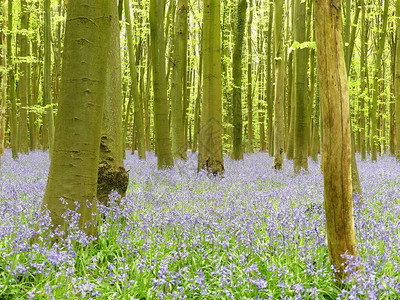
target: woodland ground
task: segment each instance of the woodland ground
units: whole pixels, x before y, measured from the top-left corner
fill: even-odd
[[[277,172],[271,168],[272,160],[264,153],[246,155],[244,161],[236,162],[225,157],[226,173],[222,178],[212,178],[196,172],[197,156],[192,154],[186,162],[178,161],[173,170],[156,171],[156,157],[148,152],[148,161],[139,161],[137,156],[127,155],[126,166],[130,171],[130,183],[127,197],[122,199],[121,206],[101,207],[100,232],[98,242],[91,242],[76,229],[60,244],[48,246],[45,235],[42,241],[31,245],[27,242],[35,231],[44,229],[49,220],[38,213],[45,189],[49,163],[47,153],[36,151],[27,156],[22,155],[18,161],[13,161],[9,152],[3,158],[0,176],[0,299],[270,299],[400,299],[400,168],[393,157],[381,157],[378,163],[358,162],[364,195],[362,205],[355,199],[355,220],[361,257],[352,263],[363,265],[363,274],[353,274],[352,279],[339,288],[332,279],[327,253],[324,223],[322,175],[318,163],[310,162],[310,173],[293,174],[291,162],[285,162],[285,171]],[[72,211],[68,218],[75,219]]]

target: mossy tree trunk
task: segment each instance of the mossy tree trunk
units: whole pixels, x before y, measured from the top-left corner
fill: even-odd
[[[204,0],[203,31],[202,47],[203,55],[203,95],[201,121],[199,133],[199,145],[198,168],[199,171],[204,169],[213,174],[222,174],[224,171],[224,167],[222,151],[222,134],[223,130],[222,123],[222,89],[221,66],[221,22],[220,15],[221,5],[219,0]]]
[[[173,71],[171,85],[171,110],[172,152],[173,156],[177,158],[186,159],[187,142],[185,136],[185,119],[186,111],[184,107],[184,89],[186,89],[186,74],[187,70],[186,65],[187,58],[188,20],[188,7],[187,0],[179,0],[176,11],[175,30],[174,34],[173,55],[172,62],[173,60]]]
[[[318,61],[318,70],[322,108],[323,148],[324,194],[324,201],[329,255],[331,264],[339,271],[335,274],[339,280],[344,278],[347,258],[343,254],[357,256],[353,210],[353,202],[351,172],[351,137],[349,99],[349,94],[342,38],[342,15],[340,1],[334,0],[315,0],[316,37]]]
[[[129,0],[124,0],[124,6],[126,25],[126,30],[128,47],[129,57],[129,66],[131,77],[131,92],[134,104],[135,133],[139,158],[140,159],[146,159],[145,131],[144,121],[143,114],[143,103],[142,98],[139,93],[138,86],[138,74],[136,65],[135,60],[133,36],[131,15],[130,11]],[[128,105],[127,114],[127,121],[130,113],[130,105]],[[125,124],[125,133],[128,124]],[[123,143],[125,145],[125,135]],[[120,59],[119,62],[120,65]]]
[[[275,68],[275,95],[274,99],[275,103],[274,140],[274,161],[273,166],[276,170],[280,170],[283,168],[284,158],[284,136],[285,138],[284,129],[284,91],[285,93],[284,84],[285,69],[284,42],[283,38],[284,34],[284,0],[275,0],[274,29],[274,36],[275,52],[274,56]]]
[[[233,117],[232,123],[233,127],[233,140],[232,159],[239,160],[243,159],[243,130],[242,107],[242,64],[243,48],[244,32],[246,21],[247,0],[238,0],[236,25],[234,33],[234,43],[232,67],[233,84],[232,95]]]
[[[120,31],[118,11],[118,4],[116,0],[112,1],[111,22],[111,37],[109,41],[106,78],[106,90],[103,115],[100,148],[98,175],[97,198],[102,204],[108,204],[109,200],[108,195],[114,190],[118,192],[121,196],[125,196],[130,174],[125,170],[123,161],[124,147],[122,124],[122,99],[121,66],[120,43]],[[145,139],[143,134],[142,141]]]
[[[158,161],[158,168],[161,169],[167,168],[173,166],[173,159],[172,155],[170,134],[169,111],[167,95],[167,83],[165,61],[165,48],[161,45],[165,45],[164,36],[164,16],[165,0],[150,0],[150,20],[151,42],[151,49],[153,77],[154,107],[154,123],[156,150]]]
[[[309,128],[308,123],[308,116],[307,77],[307,49],[297,49],[295,52],[295,111],[294,134],[294,168],[295,172],[299,172],[301,169],[308,170],[308,136]],[[295,0],[295,13],[294,40],[300,43],[304,43],[306,40],[306,1],[299,0]]]
[[[77,202],[79,206],[76,210],[80,213],[79,226],[87,235],[97,236],[97,226],[95,222],[97,211],[96,199],[100,146],[104,103],[106,97],[108,57],[109,53],[113,2],[108,0],[76,0],[68,3],[62,73],[61,79],[59,108],[56,125],[54,145],[47,186],[42,206],[49,209],[54,227],[60,226],[62,231],[67,229],[68,225],[62,216],[68,207],[73,210],[77,207],[73,204]],[[59,198],[63,199],[69,204],[63,205]]]

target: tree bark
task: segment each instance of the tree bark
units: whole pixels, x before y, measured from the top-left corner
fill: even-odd
[[[12,47],[12,42],[13,22],[12,18],[13,14],[13,0],[8,0],[8,19],[7,26],[8,30],[7,41],[7,55],[8,77],[7,75],[8,83],[8,88],[7,86],[8,94],[8,98],[11,105],[10,128],[11,137],[12,159],[18,159],[18,135],[17,112],[17,106],[15,94],[15,80],[14,61]]]
[[[285,63],[284,58],[284,41],[282,37],[284,36],[284,22],[283,20],[284,0],[275,0],[274,29],[274,33],[275,53],[274,57],[275,65],[275,112],[274,135],[274,161],[273,166],[276,170],[280,170],[283,168],[284,158],[284,88]]]
[[[187,31],[188,23],[188,9],[187,0],[178,0],[178,4],[176,14],[174,39],[173,52],[173,71],[171,85],[171,115],[172,131],[172,153],[175,158],[186,159],[187,142],[185,138],[185,132],[184,125],[186,110],[184,110],[184,89],[186,89],[187,53],[187,42],[188,36]]]
[[[165,68],[165,48],[160,46],[165,44],[164,37],[164,0],[150,0],[150,20],[151,42],[151,52],[153,64],[152,68],[153,72],[154,110],[154,126],[156,142],[156,150],[158,161],[158,168],[161,169],[168,168],[173,166],[173,159],[172,155],[170,134],[169,111],[167,95],[167,84]]]
[[[242,66],[243,44],[247,5],[247,0],[239,0],[237,10],[237,16],[235,32],[232,67],[233,83],[232,101],[233,109],[233,140],[232,159],[239,160],[243,159],[243,144],[242,137],[243,131],[242,108]]]
[[[396,96],[395,105],[395,116],[396,124],[395,128],[396,132],[396,150],[395,152],[397,161],[400,161],[400,0],[396,0],[396,33],[397,39],[396,50],[396,54],[395,77],[395,98]]]
[[[308,122],[308,114],[307,81],[307,49],[297,49],[295,52],[295,107],[294,140],[294,171],[298,173],[301,169],[308,170],[308,133],[309,129]],[[294,39],[301,44],[306,41],[306,2],[301,0],[295,0],[295,18]]]
[[[43,100],[45,107],[43,126],[43,148],[45,149],[49,148],[50,155],[52,151],[54,132],[54,124],[53,109],[51,95],[51,25],[50,4],[50,0],[45,0],[44,3],[45,16],[44,25],[44,79],[43,96]]]
[[[110,202],[108,195],[114,190],[118,192],[122,197],[125,195],[129,180],[129,173],[125,170],[123,161],[125,149],[125,144],[123,139],[122,120],[122,99],[121,66],[120,43],[120,31],[117,1],[112,1],[111,20],[111,36],[108,48],[108,63],[106,75],[106,91],[102,124],[98,173],[97,197],[100,202],[106,205]]]
[[[385,46],[387,27],[388,20],[388,16],[389,0],[384,0],[384,9],[382,19],[382,30],[379,39],[377,47],[377,51],[375,60],[375,64],[373,86],[373,94],[371,116],[371,157],[372,161],[377,161],[377,147],[378,143],[377,120],[378,98],[380,93],[379,91],[380,73],[382,66],[382,59],[383,53]]]
[[[334,0],[315,0],[316,37],[318,61],[318,70],[322,108],[323,142],[324,201],[330,262],[339,272],[335,274],[339,280],[345,276],[346,258],[343,254],[357,256],[354,221],[353,216],[353,201],[351,175],[351,149],[349,99],[349,95],[342,39],[342,15],[340,1]]]
[[[202,111],[199,138],[199,145],[198,168],[199,171],[204,169],[215,175],[224,173],[224,167],[222,151],[222,90],[221,67],[221,26],[220,13],[221,5],[219,0],[204,0],[203,28],[204,32],[202,41],[203,61],[203,94]]]
[[[138,75],[137,68],[135,62],[134,46],[133,41],[132,23],[129,2],[129,0],[124,0],[124,6],[126,25],[126,30],[128,47],[129,57],[129,66],[131,77],[131,91],[134,104],[135,133],[137,144],[139,159],[146,159],[145,134],[145,130],[143,116],[143,103],[142,99],[139,94],[138,85]],[[127,112],[127,118],[130,113],[130,105],[128,105]],[[125,138],[124,141],[125,144]]]
[[[41,209],[49,209],[54,229],[58,227],[64,232],[69,225],[62,215],[69,209],[76,210],[80,215],[78,224],[80,229],[90,236],[97,236],[97,226],[95,219],[97,212],[96,195],[102,122],[104,103],[106,96],[106,75],[111,31],[112,1],[104,0],[76,0],[70,2],[67,7],[67,14],[63,65],[62,70],[59,107],[56,125],[54,145],[47,186]],[[64,198],[65,206],[61,203],[60,198]]]

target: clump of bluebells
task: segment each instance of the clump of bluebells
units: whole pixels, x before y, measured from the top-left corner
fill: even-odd
[[[38,151],[13,162],[9,153],[3,158],[0,176],[0,299],[260,299],[395,299],[400,297],[400,169],[393,157],[382,157],[378,163],[358,162],[364,192],[362,200],[355,198],[355,218],[360,255],[357,259],[349,258],[351,270],[355,264],[363,271],[354,272],[340,285],[333,279],[327,251],[323,202],[323,184],[319,164],[310,162],[310,172],[297,175],[293,173],[291,162],[286,162],[285,171],[277,172],[271,168],[272,160],[264,153],[246,155],[244,161],[237,162],[225,157],[226,173],[221,177],[210,177],[196,171],[197,158],[194,154],[186,161],[177,161],[173,170],[157,171],[155,155],[148,153],[148,161],[140,161],[137,156],[127,155],[126,168],[130,170],[130,182],[126,198],[120,199],[117,194],[110,194],[110,207],[99,206],[99,238],[93,241],[73,226],[69,235],[63,237],[59,243],[49,243],[50,237],[45,234],[49,221],[48,215],[39,212],[45,189],[49,164],[48,154]],[[76,216],[73,211],[65,216],[73,223]],[[32,242],[34,234],[40,237]]]

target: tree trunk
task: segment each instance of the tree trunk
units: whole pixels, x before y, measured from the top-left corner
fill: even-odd
[[[237,10],[237,16],[235,32],[235,41],[233,52],[232,72],[233,76],[233,91],[232,95],[233,115],[233,140],[232,159],[239,160],[243,159],[243,152],[242,137],[243,131],[242,108],[242,61],[244,33],[246,16],[247,2],[246,0],[239,0]]]
[[[397,39],[396,50],[396,54],[397,60],[396,58],[395,75],[395,98],[396,96],[395,105],[395,116],[396,124],[395,128],[396,132],[396,150],[395,152],[397,161],[400,161],[400,0],[396,0],[396,33]]]
[[[29,13],[27,8],[27,4],[26,0],[20,0],[21,14],[21,29],[23,32],[19,33],[18,37],[20,66],[19,64],[18,89],[20,102],[18,138],[19,138],[18,144],[19,152],[26,154],[30,153],[29,152],[28,129],[28,122],[27,124],[28,117],[27,113],[28,101],[28,69],[27,58],[29,54],[28,51],[28,38],[27,33],[29,25]]]
[[[382,18],[382,31],[380,35],[378,43],[376,56],[375,61],[374,77],[373,86],[373,94],[371,116],[371,136],[372,134],[371,142],[371,157],[372,161],[377,161],[377,143],[378,145],[377,118],[378,98],[380,93],[379,90],[380,75],[382,66],[383,65],[382,60],[383,53],[385,46],[387,28],[388,18],[388,14],[389,0],[384,0],[384,10]]]
[[[136,136],[139,159],[146,159],[145,134],[144,122],[143,117],[143,103],[142,99],[139,94],[138,87],[138,75],[137,68],[135,64],[135,59],[133,39],[132,24],[131,16],[130,11],[129,0],[124,0],[124,5],[126,25],[126,30],[128,46],[129,56],[129,66],[131,77],[131,89],[134,106],[135,132],[135,136]],[[128,106],[127,111],[127,117],[129,117],[130,110],[130,106]],[[120,65],[120,59],[119,62]],[[125,144],[125,138],[124,141]]]
[[[184,122],[185,120],[186,110],[184,110],[184,89],[186,89],[187,53],[187,42],[188,36],[187,31],[188,23],[187,25],[188,11],[187,0],[178,0],[178,4],[176,13],[173,53],[173,71],[171,85],[171,101],[172,145],[172,153],[175,158],[187,159],[186,149],[187,151],[187,142],[185,138]]]
[[[285,93],[284,84],[285,67],[284,54],[284,42],[282,37],[284,36],[284,22],[283,20],[284,0],[277,0],[275,3],[274,28],[274,34],[275,52],[274,56],[275,66],[275,112],[274,135],[274,160],[273,167],[278,170],[283,169],[284,155],[284,91]]]
[[[274,10],[273,9],[273,2],[270,2],[269,9],[269,21],[267,39],[267,60],[266,64],[267,72],[267,78],[266,82],[267,92],[266,90],[267,96],[267,102],[268,130],[267,135],[268,133],[268,150],[270,158],[274,155],[273,146],[273,93],[272,64],[273,64],[271,59],[272,57],[272,34]]]
[[[219,0],[204,0],[203,28],[204,32],[202,41],[203,61],[203,91],[202,112],[199,139],[198,171],[204,169],[213,174],[222,174],[224,171],[224,167],[222,151],[222,91],[221,68],[221,30],[220,10],[221,8]]]
[[[366,15],[365,0],[360,0],[361,8],[362,12],[361,21],[361,40],[360,75],[360,114],[359,118],[360,136],[360,140],[361,160],[366,160],[366,129],[365,122],[366,118],[365,111],[365,100],[367,96],[366,94],[368,91],[366,82],[367,72],[367,52],[368,44],[367,46],[368,32],[368,28],[366,20]]]
[[[167,97],[167,84],[165,68],[165,48],[159,46],[165,44],[164,37],[164,0],[150,0],[150,20],[151,42],[151,52],[153,64],[152,68],[153,72],[154,110],[154,126],[156,142],[156,151],[158,159],[158,168],[161,169],[167,168],[173,166],[173,159],[172,155],[170,133],[168,100]]]
[[[14,61],[12,49],[12,42],[13,22],[12,18],[13,14],[13,0],[8,0],[8,20],[7,51],[7,55],[8,77],[7,75],[8,83],[8,98],[11,104],[10,128],[11,140],[12,155],[13,159],[18,159],[18,135],[17,112],[17,106],[15,94],[15,82]]]
[[[97,197],[100,202],[106,205],[109,201],[108,195],[114,190],[118,192],[123,197],[125,194],[129,180],[129,173],[125,170],[123,161],[125,145],[123,138],[122,121],[122,98],[120,40],[120,31],[117,1],[112,1],[111,22],[111,36],[108,48],[108,63],[106,77],[106,95],[104,105],[104,111],[103,115],[101,137],[98,176]]]
[[[68,208],[72,210],[76,209],[80,213],[79,226],[87,235],[97,236],[97,226],[95,219],[97,213],[96,196],[103,111],[106,94],[107,71],[112,19],[112,1],[104,0],[76,0],[68,3],[65,37],[64,55],[61,82],[59,107],[56,125],[54,145],[47,186],[42,206],[43,209],[48,208],[55,228],[59,226],[65,231],[68,225],[63,217]],[[60,202],[61,197],[66,202],[65,206]],[[88,20],[96,20],[96,22],[88,22]]]
[[[247,79],[247,96],[248,118],[248,136],[247,134],[248,142],[248,149],[250,152],[254,152],[253,139],[254,139],[253,126],[253,98],[252,91],[253,87],[252,83],[252,66],[253,62],[252,49],[252,35],[253,13],[253,0],[249,0],[249,17],[247,27],[247,49],[248,55],[247,60],[248,58]]]
[[[7,73],[7,66],[6,47],[7,49],[6,35],[5,31],[1,31],[0,34],[0,84],[1,89],[0,98],[1,96],[0,103],[1,103],[0,110],[0,156],[4,154],[5,131],[6,121],[6,95]],[[0,28],[7,28],[6,21],[6,13],[5,2],[4,0],[0,0],[1,19],[0,20]],[[1,166],[1,157],[0,158],[0,168]]]
[[[351,149],[349,99],[349,95],[344,57],[342,38],[342,15],[340,2],[336,0],[315,0],[316,37],[318,61],[318,70],[322,108],[323,142],[324,197],[325,201],[326,224],[330,262],[339,272],[335,274],[338,279],[343,279],[345,274],[346,258],[343,254],[357,256],[354,221],[353,216],[353,201],[351,175]]]
[[[52,102],[51,95],[51,29],[50,0],[45,0],[44,5],[45,12],[44,29],[44,78],[43,97],[43,101],[46,108],[44,113],[43,130],[43,148],[45,149],[49,148],[51,155],[52,151],[54,132],[54,123]]]
[[[297,49],[295,52],[295,106],[296,104],[295,112],[294,135],[294,171],[298,173],[301,169],[308,170],[308,132],[309,130],[307,122],[308,118],[308,114],[307,107],[308,109],[307,86],[307,49]],[[306,39],[306,1],[295,0],[295,21],[294,38],[296,42],[303,43]]]

